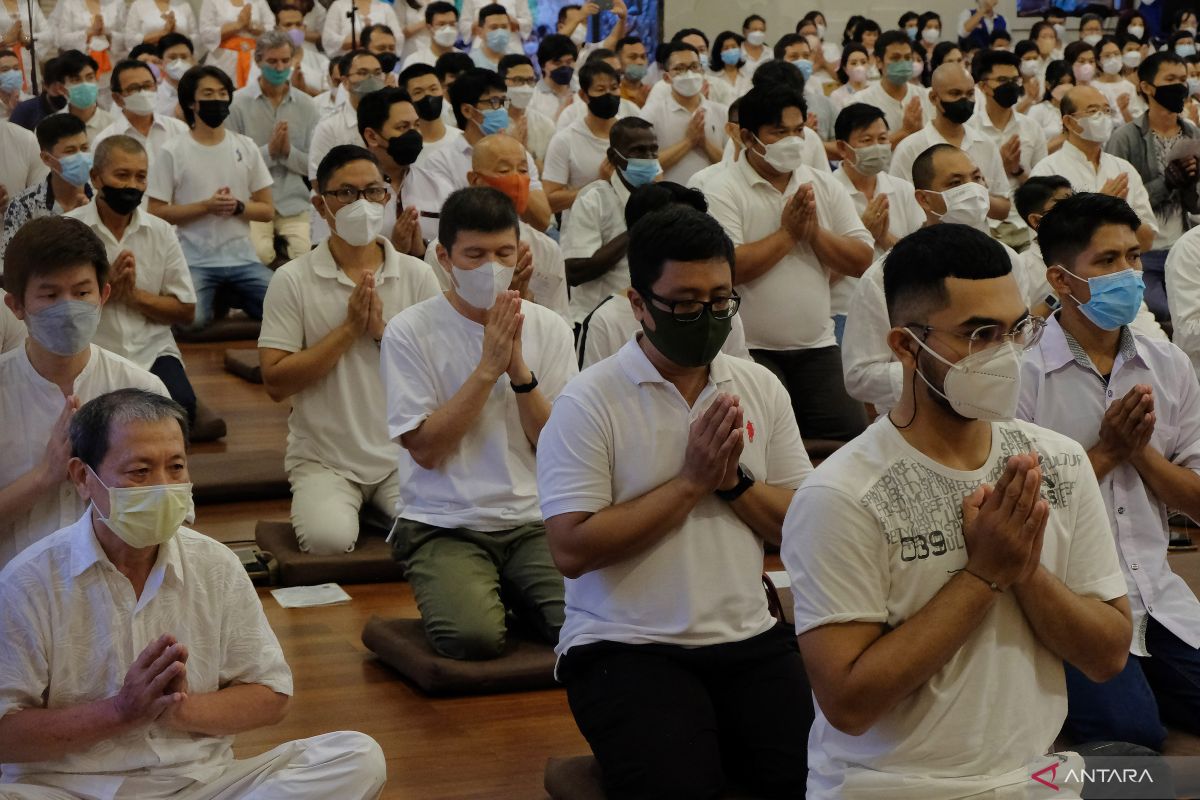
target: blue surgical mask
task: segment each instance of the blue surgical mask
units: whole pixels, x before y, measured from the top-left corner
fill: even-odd
[[[632,187],[637,188],[652,182],[661,171],[658,159],[628,158],[626,167],[621,171],[627,181]]]
[[[9,93],[19,91],[23,85],[23,76],[19,69],[13,69],[0,74],[0,92],[4,92]]]
[[[260,68],[261,74],[268,83],[274,86],[282,85],[286,83],[290,80],[292,72],[291,67],[281,69],[277,69],[266,64],[262,64]]]
[[[624,68],[624,75],[630,82],[638,82],[642,80],[647,73],[647,66],[639,63],[632,63]]]
[[[98,84],[94,82],[86,82],[72,85],[68,87],[68,101],[73,107],[83,109],[90,108],[96,104],[98,95]]]
[[[89,180],[94,158],[90,152],[78,152],[59,159],[60,175],[63,179],[72,185],[78,187],[84,186]]]
[[[801,72],[801,74],[806,82],[811,78],[813,70],[813,63],[808,59],[799,59],[791,63]]]
[[[730,66],[737,65],[742,59],[742,52],[738,49],[729,49],[721,52],[721,59],[724,64]]]
[[[1176,54],[1182,58],[1188,58],[1196,54],[1197,50],[1194,44],[1183,43],[1176,45],[1175,50]]]
[[[497,109],[489,109],[483,112],[483,120],[481,126],[482,132],[486,135],[491,135],[507,129],[510,123],[510,119],[508,109],[504,108]]]
[[[1085,303],[1080,303],[1073,295],[1069,295],[1077,304],[1082,314],[1099,328],[1111,331],[1132,323],[1140,310],[1145,286],[1141,272],[1130,268],[1113,274],[1085,279],[1075,274],[1061,265],[1053,265],[1079,280],[1086,280],[1090,291],[1090,299]]]
[[[486,37],[486,42],[488,47],[492,52],[499,53],[505,52],[508,46],[510,39],[510,30],[506,28],[499,28],[487,32]]]
[[[50,352],[63,357],[74,355],[82,351],[90,345],[99,324],[101,309],[100,305],[78,300],[63,300],[34,313],[26,315],[25,322],[30,335],[37,343]]]

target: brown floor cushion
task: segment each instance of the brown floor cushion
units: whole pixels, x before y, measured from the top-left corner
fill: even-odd
[[[241,312],[231,312],[228,316],[215,319],[204,328],[198,331],[192,331],[182,330],[176,331],[176,338],[178,342],[197,343],[250,340],[257,340],[260,332],[261,322],[253,319]]]
[[[261,384],[262,380],[260,352],[255,348],[244,348],[240,349],[229,349],[224,352],[224,368],[230,373],[252,383]]]
[[[602,785],[602,774],[598,763],[592,755],[548,759],[544,773],[544,789],[552,800],[607,800]],[[718,796],[723,800],[749,800],[749,796],[734,790],[726,790]]]
[[[196,418],[190,430],[190,441],[195,443],[216,441],[224,437],[227,432],[227,427],[223,418],[219,416],[209,407],[203,401],[197,400],[196,409]]]
[[[821,439],[810,439],[803,439],[803,444],[810,459],[814,461],[818,460],[822,460],[830,456],[846,443],[845,442],[833,440]]]
[[[438,655],[429,643],[420,619],[385,619],[373,615],[362,632],[362,642],[383,661],[429,695],[443,695],[492,694],[550,688],[558,685],[552,676],[556,658],[551,645],[519,638],[510,632],[504,655],[496,659],[481,661],[460,661]]]
[[[194,453],[189,455],[188,464],[193,484],[193,496],[196,503],[210,503],[273,499],[290,497],[290,487],[284,467],[284,457],[282,452],[272,449],[221,453]]]
[[[255,536],[258,547],[273,554],[279,566],[279,584],[283,586],[314,585],[332,582],[342,584],[393,582],[403,580],[403,569],[392,557],[390,545],[385,540],[386,532],[369,526],[363,527],[354,552],[335,555],[316,555],[302,552],[299,548],[293,527],[289,522],[258,521]]]

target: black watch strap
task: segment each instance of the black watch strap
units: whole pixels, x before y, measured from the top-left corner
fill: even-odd
[[[737,471],[738,481],[736,485],[730,489],[726,490],[718,490],[714,493],[718,498],[726,502],[733,502],[742,496],[755,482],[754,477],[750,474],[739,464]]]
[[[538,385],[538,381],[535,374],[531,371],[531,380],[529,383],[520,385],[511,384],[511,387],[514,392],[518,394],[522,394],[532,392]]]

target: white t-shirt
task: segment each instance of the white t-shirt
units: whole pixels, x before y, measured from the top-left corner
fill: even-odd
[[[576,97],[576,101],[565,107],[554,122],[557,131],[563,130],[584,118],[587,114],[588,106]],[[639,115],[639,109],[636,104],[622,97],[615,119],[619,120],[625,118]]]
[[[246,203],[253,193],[272,185],[272,178],[256,144],[248,137],[225,128],[223,141],[211,146],[199,143],[191,135],[175,137],[164,144],[150,178],[148,194],[153,199],[176,205],[204,202],[222,187],[228,187],[233,197]],[[231,267],[260,262],[250,238],[250,224],[244,217],[207,215],[177,226],[178,235],[189,267]]]
[[[961,515],[961,501],[982,483],[995,484],[1009,457],[1036,450],[1042,461],[1043,496],[1051,505],[1040,564],[1078,595],[1107,601],[1127,594],[1099,488],[1085,452],[1077,442],[1020,420],[992,423],[992,453],[977,471],[956,471],[937,463],[910,446],[887,418],[882,418],[823,463],[795,495],[784,523],[781,553],[792,584],[797,634],[830,624],[869,622],[894,628],[908,623],[967,562]],[[930,680],[899,702],[862,735],[853,737],[832,727],[818,705],[809,737],[808,799],[830,798],[958,798],[1029,781],[1030,764],[1050,749],[1066,716],[1067,698],[1062,659],[1043,645],[1011,592],[1001,595],[966,642]]]
[[[431,157],[442,149],[457,144],[463,137],[462,131],[455,127],[446,126],[443,137],[435,142],[423,141],[422,149],[413,167],[424,168]]]
[[[27,330],[25,324],[17,318],[4,301],[6,293],[0,288],[0,353],[8,352],[23,342],[27,336]]]
[[[609,138],[596,136],[588,127],[584,117],[552,136],[547,150],[542,179],[576,188],[581,188],[598,179],[601,166],[605,160],[609,142]]]
[[[516,396],[506,375],[497,380],[482,410],[460,442],[457,451],[432,471],[419,466],[407,451],[401,448],[401,471],[410,477],[399,486],[404,518],[443,528],[464,528],[477,531],[501,531],[542,520],[538,510],[535,455],[521,425]],[[418,427],[457,393],[478,365],[485,327],[459,314],[443,294],[404,310],[388,323],[382,345],[381,362],[387,402],[388,436],[394,441]],[[537,304],[523,302],[522,354],[544,397],[552,402],[576,371],[572,332],[562,318]]]
[[[365,484],[378,483],[396,469],[399,449],[386,436],[384,391],[379,368],[379,346],[364,332],[322,379],[293,395],[285,467],[290,471],[307,461],[314,461],[348,480]],[[294,353],[314,346],[345,322],[348,302],[356,286],[334,261],[327,240],[309,252],[277,269],[267,289],[259,346]],[[438,294],[438,284],[427,264],[417,259],[397,253],[385,238],[379,237],[385,259],[376,273],[376,291],[383,304],[383,316],[386,321],[402,310]]]
[[[579,192],[572,207],[572,212],[565,220],[560,241],[565,259],[590,258],[604,245],[626,232],[624,211],[630,192],[616,172],[608,181],[596,181]],[[630,282],[627,258],[623,255],[612,268],[602,275],[572,288],[570,296],[570,315],[572,323],[579,324],[606,297],[627,287]]]
[[[812,471],[786,390],[772,372],[754,362],[718,354],[710,366],[708,382],[690,409],[680,392],[653,367],[636,340],[630,341],[614,356],[584,371],[562,392],[538,441],[538,481],[544,519],[575,512],[593,513],[639,498],[681,473],[691,423],[702,415],[721,392],[740,397],[746,432],[741,462],[758,480],[787,489],[798,487]],[[727,503],[711,495],[700,501],[681,526],[641,553],[565,582],[566,617],[556,652],[599,641],[696,647],[746,640],[773,627],[762,586],[763,543]]]
[[[934,118],[934,110],[928,98],[927,90],[905,83],[905,94],[902,100],[898,101],[889,96],[883,87],[883,81],[876,81],[860,92],[853,95],[853,102],[871,105],[878,108],[884,112],[889,131],[897,131],[902,129],[905,110],[914,97],[918,97],[922,108],[923,124],[926,124]]]

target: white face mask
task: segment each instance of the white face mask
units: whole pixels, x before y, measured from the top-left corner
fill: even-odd
[[[153,114],[156,106],[157,94],[153,91],[139,91],[131,95],[124,98],[124,106],[126,110],[132,114],[140,116],[148,116]]]
[[[166,64],[165,71],[172,80],[178,81],[192,66],[189,61],[182,59],[174,59]]]
[[[457,40],[458,33],[456,27],[452,25],[446,25],[436,29],[433,34],[433,41],[441,47],[446,48],[452,47]]]
[[[1082,37],[1081,41],[1093,47],[1103,38],[1101,34],[1089,34]]]
[[[702,73],[688,72],[672,78],[671,83],[672,88],[681,96],[690,98],[696,95],[702,90],[704,82],[704,77]]]
[[[572,41],[577,47],[582,45],[586,42],[587,36],[587,31],[583,24],[579,24],[572,32],[570,37]]]
[[[1114,75],[1119,74],[1123,67],[1123,58],[1114,56],[1102,60],[1101,65],[1101,69],[1105,74]]]
[[[1020,69],[1019,69],[1021,76],[1028,78],[1037,75],[1039,71],[1039,62],[1035,59],[1025,59],[1020,62]]]
[[[921,37],[924,42],[928,44],[934,44],[938,42],[940,38],[940,29],[926,28],[921,32]]]
[[[337,235],[348,244],[361,247],[373,243],[378,236],[382,227],[384,208],[383,204],[373,203],[362,197],[354,202],[339,209],[334,216],[334,229]]]
[[[951,363],[926,345],[911,330],[905,329],[924,350],[949,367],[943,382],[944,391],[939,391],[918,368],[917,373],[930,389],[948,402],[953,410],[964,418],[988,421],[1011,419],[1016,413],[1021,387],[1021,354],[1014,343],[1006,341],[1002,344],[971,355],[955,363]]]
[[[1142,63],[1142,56],[1139,51],[1133,50],[1124,53],[1122,57],[1123,64],[1130,69],[1135,69]]]
[[[824,38],[826,30],[826,24],[816,23],[815,27],[816,27],[818,37],[822,39]]]
[[[98,517],[114,534],[131,547],[144,548],[163,544],[175,536],[183,522],[194,519],[194,508],[191,483],[109,488],[89,466],[92,476],[108,491],[109,507],[108,517]]]
[[[522,111],[530,105],[536,89],[532,86],[521,86],[510,86],[507,90],[507,96],[510,101],[512,107]]]
[[[772,168],[781,173],[792,172],[803,164],[804,154],[804,144],[801,136],[788,136],[776,142],[765,144],[755,135],[755,139],[764,149],[763,158]]]
[[[746,42],[753,46],[761,46],[765,41],[766,35],[765,31],[751,31],[746,36]]]
[[[946,211],[940,215],[933,211],[941,223],[955,223],[967,225],[987,234],[987,214],[990,207],[990,197],[986,188],[972,181],[939,193],[946,207]]]
[[[1132,25],[1127,28],[1128,34],[1136,38],[1140,39],[1143,35],[1145,31],[1144,27],[1139,25]]]
[[[492,261],[470,270],[462,269],[453,265],[451,271],[457,294],[471,306],[486,310],[493,306],[498,295],[509,288],[516,268],[511,267]]]
[[[1109,114],[1102,112],[1098,112],[1089,116],[1074,118],[1079,125],[1081,129],[1078,135],[1085,140],[1096,143],[1106,143],[1111,135],[1113,127],[1113,120]]]

